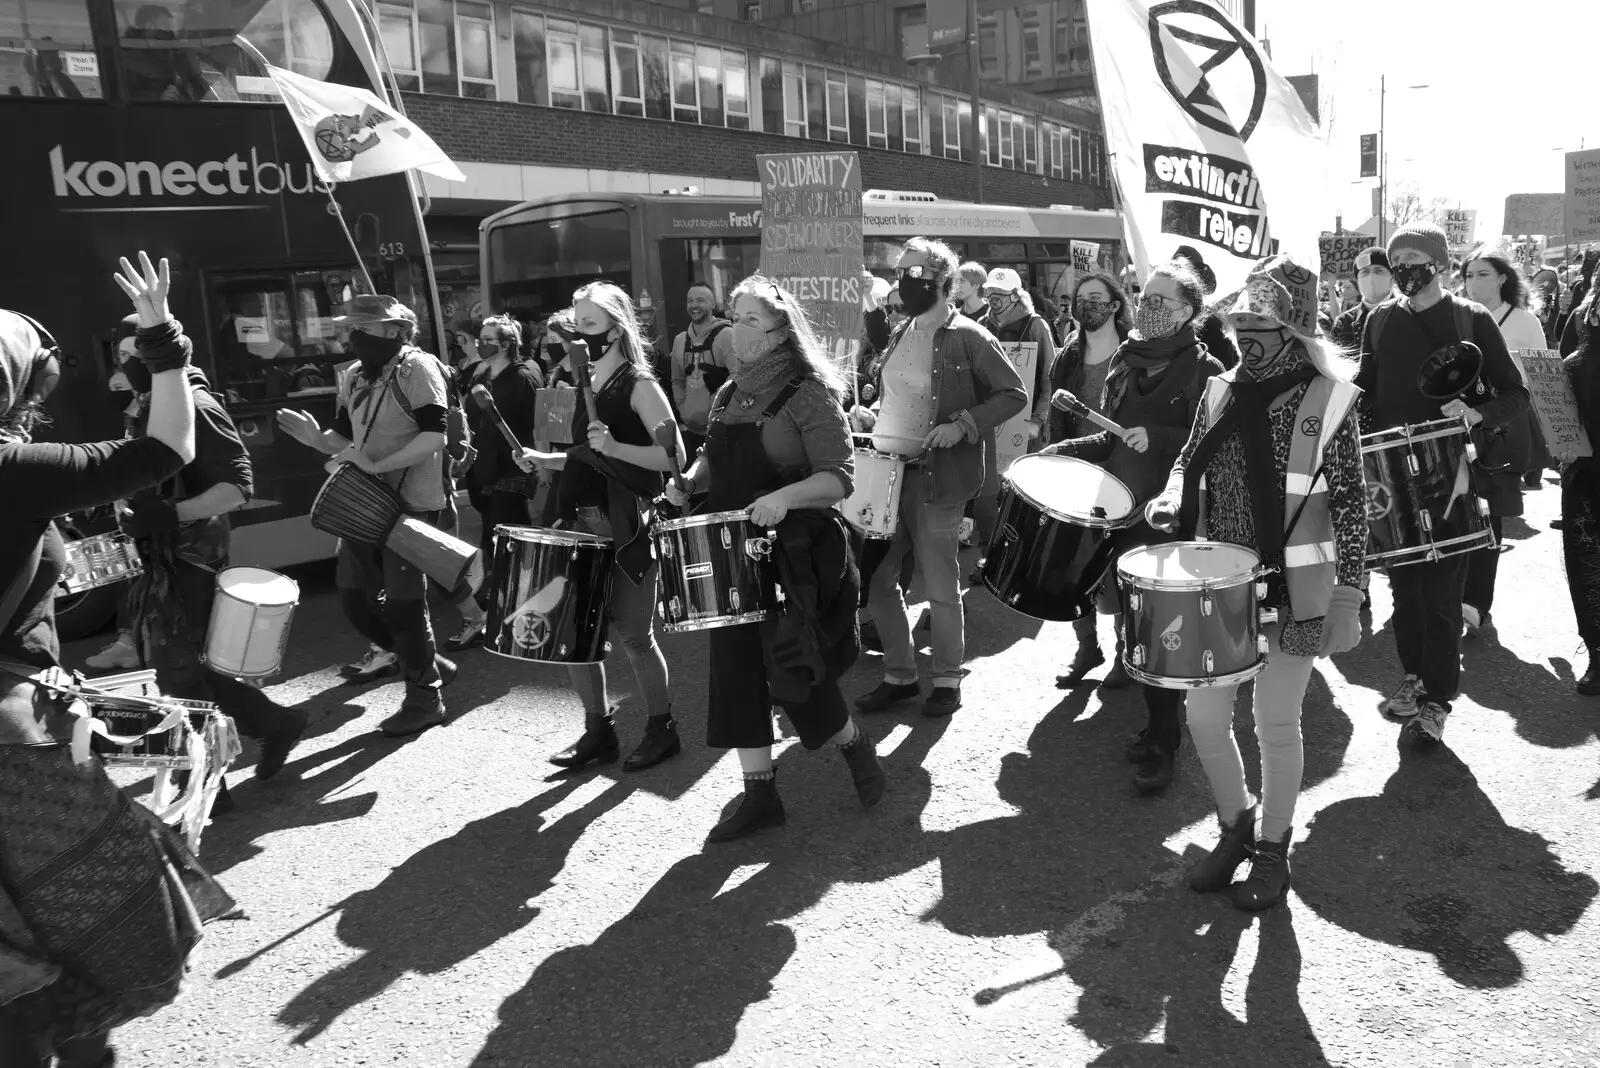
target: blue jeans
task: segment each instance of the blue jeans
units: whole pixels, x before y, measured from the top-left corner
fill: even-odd
[[[868,604],[883,644],[885,676],[908,683],[918,678],[913,642],[899,582],[901,564],[908,552],[912,553],[931,609],[934,683],[956,684],[963,677],[964,629],[958,561],[959,533],[965,502],[933,506],[924,500],[932,473],[921,465],[906,468],[902,488],[899,525],[885,557],[871,577]]]

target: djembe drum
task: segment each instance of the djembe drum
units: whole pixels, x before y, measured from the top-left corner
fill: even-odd
[[[340,465],[319,491],[309,516],[313,527],[359,545],[386,547],[425,573],[447,591],[456,589],[464,580],[476,554],[477,548],[406,513],[399,492],[377,477],[348,462]]]

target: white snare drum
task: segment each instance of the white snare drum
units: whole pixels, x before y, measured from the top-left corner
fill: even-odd
[[[837,506],[848,522],[870,539],[891,539],[897,530],[905,461],[901,458],[857,447],[854,454],[854,485],[851,495]]]
[[[293,614],[298,601],[298,584],[288,577],[270,570],[252,567],[229,567],[218,574],[204,656],[206,663],[219,673],[238,678],[262,678],[276,674],[280,670]]]
[[[70,595],[127,580],[142,573],[142,562],[132,539],[118,531],[64,543],[66,566],[58,582],[56,596]]]

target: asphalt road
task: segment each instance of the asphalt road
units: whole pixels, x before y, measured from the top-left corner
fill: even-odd
[[[448,699],[455,721],[409,742],[382,739],[374,725],[399,702],[399,686],[343,687],[335,669],[363,647],[341,622],[326,569],[309,569],[278,699],[307,708],[314,726],[278,782],[251,779],[252,745],[231,777],[238,808],[208,829],[201,854],[248,910],[248,918],[212,925],[191,990],[180,1003],[118,1033],[123,1066],[501,1066],[854,1065],[1379,1066],[1600,1065],[1600,933],[1597,929],[1600,704],[1572,694],[1573,669],[1583,670],[1552,530],[1558,491],[1531,493],[1500,574],[1499,638],[1466,644],[1464,691],[1440,749],[1404,748],[1374,705],[1397,678],[1386,583],[1375,579],[1371,634],[1356,652],[1317,664],[1305,708],[1307,762],[1289,903],[1256,918],[1184,887],[1183,874],[1215,834],[1208,789],[1189,751],[1165,797],[1136,797],[1119,751],[1143,713],[1138,690],[1058,692],[1052,681],[1073,648],[1070,628],[1016,617],[980,590],[971,593],[965,707],[948,722],[923,721],[911,710],[871,718],[892,782],[878,809],[860,810],[839,755],[787,746],[778,762],[789,827],[742,843],[703,848],[703,836],[738,790],[736,758],[704,748],[705,637],[665,638],[687,751],[655,771],[628,776],[617,765],[562,778],[543,759],[577,735],[582,714],[561,670],[469,653]],[[624,660],[615,675],[625,750],[637,739],[642,716]],[[873,684],[879,663],[866,656],[846,682],[852,696]],[[1247,711],[1238,719],[1247,765],[1257,764]]]

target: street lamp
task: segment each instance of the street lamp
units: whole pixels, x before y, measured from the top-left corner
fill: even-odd
[[[1380,193],[1378,218],[1379,224],[1379,245],[1386,245],[1387,177],[1387,144],[1385,128],[1386,75],[1380,75]],[[1405,87],[1412,90],[1429,88],[1429,84],[1418,84]]]

